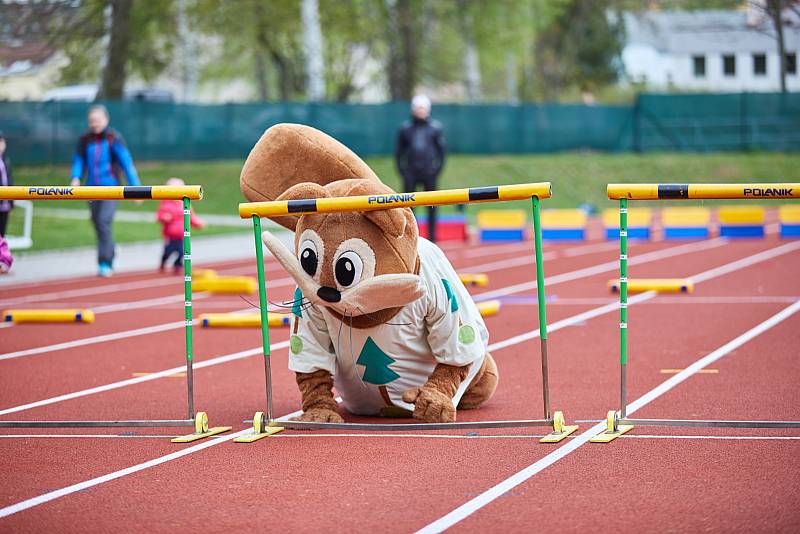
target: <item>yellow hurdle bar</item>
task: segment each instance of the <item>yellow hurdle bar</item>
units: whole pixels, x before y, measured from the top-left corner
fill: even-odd
[[[192,200],[201,200],[203,196],[202,186],[65,186],[32,185],[28,186],[6,186],[0,187],[0,199],[7,200],[62,200],[66,199],[79,200],[124,200],[141,199],[164,200],[181,200],[186,197]]]
[[[551,198],[551,184],[547,182],[457,189],[450,190],[343,197],[245,203],[239,204],[239,213],[241,218],[249,218],[255,215],[262,217],[357,211],[368,211],[397,208],[500,201],[525,200],[535,197],[542,199]]]
[[[2,311],[2,317],[4,322],[11,322],[19,324],[26,323],[93,323],[95,319],[93,311],[88,309],[10,309]]]
[[[775,199],[800,198],[800,183],[747,183],[743,184],[608,184],[607,189],[608,199],[651,200],[700,199]]]

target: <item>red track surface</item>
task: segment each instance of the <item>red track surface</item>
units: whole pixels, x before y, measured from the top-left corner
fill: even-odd
[[[113,430],[1,430],[3,436],[57,434],[63,437],[0,437],[0,516],[0,531],[37,531],[49,526],[59,531],[173,531],[177,528],[214,531],[239,527],[270,527],[293,531],[411,531],[447,517],[431,529],[449,526],[463,530],[518,531],[542,528],[575,531],[600,526],[625,531],[797,531],[800,527],[800,433],[796,430],[743,430],[640,427],[612,444],[584,444],[494,497],[484,493],[533,464],[576,442],[594,423],[582,423],[578,434],[558,445],[543,445],[530,436],[548,429],[483,430],[475,437],[462,432],[355,435],[338,432],[286,432],[250,445],[234,444],[226,438],[186,445],[171,444],[166,437],[144,437],[177,433],[175,429],[135,429],[122,437]],[[163,371],[183,365],[182,301],[180,278],[143,273],[103,281],[84,279],[4,289],[0,305],[94,307],[174,296],[151,306],[99,312],[94,325],[20,326],[0,329],[0,411],[2,419],[185,418],[185,382],[181,377],[161,378],[9,412],[14,407],[129,379],[136,373]],[[629,403],[671,377],[660,369],[682,369],[771,317],[800,297],[800,248],[788,245],[783,254],[698,283],[692,296],[658,296],[630,307]],[[741,346],[709,367],[718,373],[694,375],[637,411],[636,417],[800,420],[798,353],[800,349],[799,312]],[[598,419],[618,405],[618,311],[613,310],[553,331],[549,338],[552,404],[571,420]],[[196,408],[209,411],[212,425],[232,425],[237,432],[264,402],[260,333],[256,331],[197,330],[195,337]],[[617,273],[615,249],[591,244],[546,246],[545,275],[562,281],[547,284],[549,325],[613,302],[604,284]],[[501,383],[495,398],[480,410],[459,413],[460,421],[542,417],[538,339],[532,337],[492,351],[500,367]],[[689,246],[671,242],[632,244],[630,257],[652,259],[630,267],[630,277],[679,277],[695,275],[788,244],[772,237],[765,240]],[[518,263],[531,246],[446,250],[459,271],[489,270],[491,285],[472,293],[491,292],[534,280],[534,265]],[[530,286],[514,293],[498,315],[487,320],[493,344],[536,329],[536,310]],[[286,370],[286,348],[273,349],[275,414],[283,416],[300,408],[293,375]],[[38,504],[27,500],[179,451],[190,453]],[[199,296],[194,314],[247,308],[249,304],[230,296]],[[272,261],[268,265],[271,301],[290,298],[293,287]],[[212,266],[236,274],[253,273],[254,261]],[[104,335],[110,338],[54,351],[49,346]],[[272,346],[286,342],[288,331],[273,329]],[[105,293],[94,288],[118,284],[124,289]],[[225,363],[212,359],[249,350]],[[153,332],[148,330],[171,322],[178,326]],[[113,437],[67,437],[102,433]],[[611,269],[585,270],[611,262]],[[147,329],[134,336],[121,335],[134,329]]]

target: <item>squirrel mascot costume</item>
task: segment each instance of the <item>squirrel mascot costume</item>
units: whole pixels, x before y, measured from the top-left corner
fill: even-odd
[[[457,409],[474,409],[491,398],[499,381],[497,367],[487,350],[488,332],[477,308],[447,258],[437,246],[418,236],[417,224],[410,208],[396,208],[387,210],[313,214],[274,217],[274,221],[294,232],[295,254],[267,230],[262,241],[298,284],[291,305],[294,316],[290,341],[289,368],[296,373],[304,413],[297,421],[342,422],[333,392],[334,385],[349,413],[368,416],[409,417],[426,422],[455,422]],[[296,200],[395,193],[357,156],[341,143],[312,127],[294,124],[277,124],[266,131],[250,153],[241,172],[240,187],[248,201]]]

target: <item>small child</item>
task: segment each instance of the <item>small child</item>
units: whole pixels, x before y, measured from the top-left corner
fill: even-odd
[[[179,200],[163,200],[159,205],[157,213],[157,220],[162,224],[165,245],[159,271],[164,272],[166,263],[172,254],[177,254],[172,268],[176,274],[180,272],[183,264],[183,203]],[[192,212],[190,216],[190,223],[192,228],[203,228],[207,225]],[[179,178],[170,178],[165,184],[169,186],[184,186],[184,181]]]
[[[0,236],[0,275],[7,274],[10,270],[13,263],[13,258],[9,247],[7,242],[3,236]]]

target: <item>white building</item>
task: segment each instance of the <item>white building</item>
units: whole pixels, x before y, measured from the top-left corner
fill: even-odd
[[[720,92],[764,92],[780,90],[780,67],[777,46],[770,21],[757,18],[745,11],[708,10],[687,12],[680,11],[664,12],[649,11],[638,13],[624,13],[624,19],[627,39],[621,55],[627,79],[635,83],[642,83],[649,89],[681,89]],[[800,91],[800,76],[798,72],[798,55],[800,51],[800,17],[788,10],[784,16],[794,23],[784,27],[787,62],[787,90]]]

